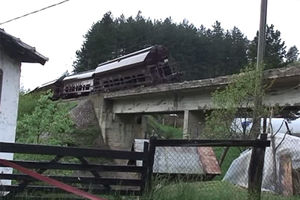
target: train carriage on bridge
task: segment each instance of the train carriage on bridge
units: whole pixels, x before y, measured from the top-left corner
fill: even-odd
[[[66,75],[61,76],[60,78],[42,85],[33,91],[38,91],[52,89],[54,94],[52,99],[65,98],[71,98],[73,97],[87,95],[93,92],[106,92],[119,90],[141,86],[147,86],[162,83],[179,81],[180,75],[179,73],[175,73],[173,68],[169,65],[168,56],[168,52],[166,48],[160,45],[155,45],[123,56],[100,64],[96,69],[66,76]]]
[[[146,86],[166,82],[174,81],[178,79],[177,73],[174,73],[168,62],[168,53],[166,48],[162,46],[156,45],[115,59],[98,65],[95,71],[94,76],[94,91],[110,91],[117,90],[134,87],[142,85]]]

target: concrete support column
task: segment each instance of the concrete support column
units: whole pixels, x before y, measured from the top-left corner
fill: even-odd
[[[102,136],[106,145],[111,149],[130,150],[134,139],[140,139],[144,138],[147,126],[146,117],[140,114],[115,114],[113,111],[113,100],[106,100],[103,98],[103,94],[99,94],[92,97],[90,97],[94,105],[94,109],[98,120],[101,131]]]
[[[140,139],[144,138],[144,134],[146,130],[144,128],[143,123],[143,119],[142,115],[136,114],[116,114],[112,122],[110,127],[107,127],[107,133],[108,143],[111,148],[118,149],[130,150],[134,139]]]
[[[184,112],[184,116],[183,129],[183,139],[188,139],[190,138],[189,127],[189,122],[190,112],[189,110],[185,110]]]
[[[107,145],[111,148],[110,149],[126,150],[130,150],[134,139],[140,139],[144,138],[145,132],[146,131],[142,115],[136,114],[119,114],[107,113],[108,117],[106,119],[105,130],[104,128]]]
[[[183,133],[183,138],[185,139],[189,139],[201,138],[205,124],[205,115],[203,112],[199,111],[195,111],[185,110],[184,113]]]

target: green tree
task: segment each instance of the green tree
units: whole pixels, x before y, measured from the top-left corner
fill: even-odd
[[[258,135],[249,135],[251,134],[250,130],[248,131],[242,129],[241,122],[248,120],[252,115],[252,110],[257,108],[253,108],[253,101],[256,94],[255,91],[255,85],[256,77],[258,72],[253,68],[255,67],[250,66],[243,70],[238,74],[234,74],[229,84],[225,88],[215,91],[212,95],[212,99],[214,107],[219,108],[214,110],[207,116],[206,123],[205,137],[212,138],[245,138],[256,138]],[[264,109],[257,111],[260,117],[264,116],[265,110]]]
[[[96,68],[99,63],[104,62],[108,60],[146,47],[151,45],[160,44],[166,46],[169,50],[170,61],[177,63],[178,71],[184,72],[184,80],[191,80],[212,77],[234,73],[239,71],[243,65],[247,64],[247,56],[246,56],[248,41],[238,28],[234,27],[232,31],[224,31],[220,22],[216,22],[211,29],[207,29],[203,26],[197,28],[186,20],[178,24],[174,23],[170,17],[163,20],[155,20],[145,19],[139,11],[136,17],[129,17],[127,18],[123,15],[117,18],[113,18],[112,14],[108,11],[101,20],[94,24],[85,36],[85,40],[80,50],[76,52],[76,60],[74,63],[74,72],[80,72]]]
[[[298,60],[299,52],[296,46],[292,46],[288,51],[285,58],[286,58],[286,63],[289,64],[297,61]]]
[[[27,114],[28,115],[32,114],[37,104],[39,97],[42,94],[38,93],[28,93],[20,92],[19,98],[18,109],[18,121],[20,118],[21,120],[23,116]]]
[[[114,36],[116,35],[115,28],[114,29],[115,24],[113,20],[112,14],[109,12],[103,16],[102,20],[93,25],[85,36],[85,41],[80,50],[76,52],[77,59],[74,64],[75,68],[74,70],[78,72],[92,69],[96,68],[99,63],[106,61],[113,58],[113,55],[115,51],[116,40],[114,40]]]
[[[281,38],[281,32],[277,30],[274,29],[274,25],[272,24],[271,26],[267,26],[266,35],[266,43],[265,54],[264,59],[265,69],[276,68],[282,67],[286,65],[284,58],[286,57],[286,48],[285,43]],[[255,63],[256,61],[257,53],[258,35],[258,31],[257,34],[253,41],[251,43],[249,49],[249,57],[250,61]]]
[[[62,145],[73,139],[67,134],[72,132],[73,128],[73,123],[69,117],[69,110],[71,105],[50,100],[53,95],[49,92],[44,95],[40,96],[33,111],[31,111],[19,118],[17,128],[17,141],[24,143],[33,143],[56,144]]]

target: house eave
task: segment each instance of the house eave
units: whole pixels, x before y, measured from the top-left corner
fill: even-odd
[[[6,51],[9,56],[21,62],[32,63],[39,63],[43,65],[44,65],[47,60],[48,62],[48,58],[37,52],[34,47],[32,47],[29,45],[23,42],[18,38],[15,37],[7,33],[2,29],[0,29],[0,43],[2,48]]]

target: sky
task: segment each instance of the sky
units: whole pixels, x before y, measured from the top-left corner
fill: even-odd
[[[113,16],[117,17],[123,14],[127,17],[134,16],[141,10],[143,17],[154,19],[164,19],[167,17],[172,17],[173,21],[179,23],[186,19],[191,23],[198,27],[202,24],[209,28],[216,20],[220,21],[223,29],[231,29],[236,25],[251,41],[259,28],[260,0],[187,0],[183,1],[171,0],[154,0],[150,1],[138,0],[129,0],[125,1],[117,0],[71,0],[63,4],[29,16],[0,26],[8,33],[20,38],[24,42],[32,46],[36,47],[37,51],[49,58],[49,61],[43,66],[36,64],[22,64],[21,85],[24,89],[33,89],[42,84],[57,78],[67,70],[71,72],[73,68],[72,64],[75,59],[75,52],[80,49],[84,40],[84,36],[92,25],[102,18],[106,12],[111,11]],[[280,30],[282,34],[281,36],[288,47],[295,45],[300,48],[300,28],[294,25],[300,18],[300,0],[269,0],[268,5],[268,15],[267,20],[268,24],[274,24],[276,29]],[[60,2],[62,0],[0,0],[0,22],[2,22],[38,9]]]

